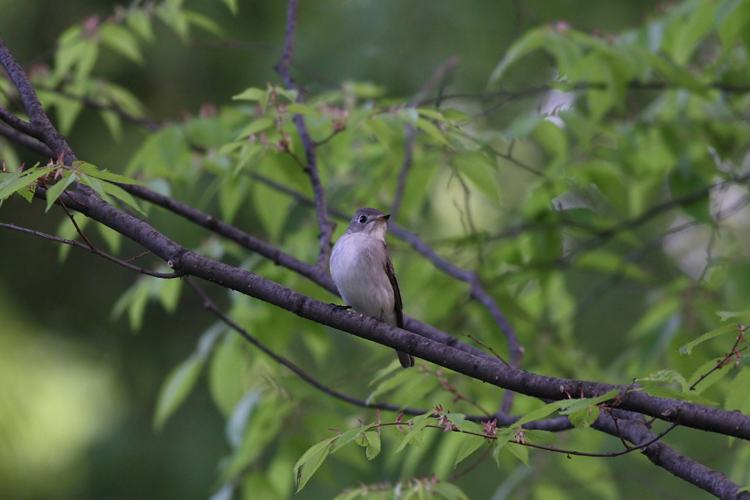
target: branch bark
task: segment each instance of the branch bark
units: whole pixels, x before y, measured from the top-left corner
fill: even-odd
[[[317,219],[320,230],[320,247],[317,265],[323,269],[327,269],[332,247],[332,235],[336,224],[329,220],[325,191],[319,172],[317,159],[316,146],[309,133],[303,115],[296,113],[294,117],[294,122],[303,145],[306,159],[305,169],[310,179],[314,194]],[[288,88],[297,91],[296,102],[302,103],[302,92],[293,79],[290,72],[290,67],[293,55],[296,27],[296,13],[299,0],[290,0],[288,6],[285,44],[282,59],[273,67],[280,75]]]

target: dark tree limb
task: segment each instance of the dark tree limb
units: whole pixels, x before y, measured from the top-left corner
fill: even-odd
[[[684,426],[750,440],[750,416],[682,401],[651,396],[642,391],[630,391],[634,387],[544,376],[508,367],[494,359],[476,356],[404,330],[386,324],[374,318],[346,311],[334,305],[324,303],[245,270],[239,269],[194,253],[171,240],[146,223],[104,202],[91,190],[82,186],[75,194],[76,201],[66,194],[61,196],[66,206],[104,224],[143,246],[168,263],[173,269],[220,285],[269,303],[312,321],[338,329],[370,341],[405,352],[478,380],[533,397],[552,400],[564,399],[573,394],[583,397],[595,397],[613,390],[619,390],[618,407]]]
[[[305,169],[310,179],[313,190],[318,223],[320,230],[320,247],[317,265],[323,269],[327,269],[332,247],[332,235],[336,224],[329,220],[325,191],[319,172],[315,142],[312,139],[306,126],[304,116],[297,113],[293,119],[304,148],[306,160]],[[293,55],[296,27],[296,19],[297,7],[299,0],[290,0],[288,6],[286,32],[284,49],[281,59],[274,67],[284,81],[287,87],[297,91],[296,102],[302,103],[302,91],[293,80],[290,71],[290,67]]]

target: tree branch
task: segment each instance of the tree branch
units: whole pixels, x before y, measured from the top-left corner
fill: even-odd
[[[336,224],[329,220],[325,191],[319,173],[315,143],[311,138],[303,115],[296,113],[294,117],[294,122],[303,145],[306,158],[306,165],[305,169],[310,179],[314,194],[318,224],[321,232],[320,237],[320,247],[317,265],[323,269],[327,269],[332,247],[331,237]],[[296,26],[296,13],[299,0],[290,0],[288,5],[286,33],[284,50],[280,61],[273,67],[281,76],[287,87],[297,91],[296,103],[302,102],[302,91],[296,84],[290,74],[290,67],[293,55]]]
[[[0,228],[6,228],[46,239],[86,250],[127,269],[146,275],[162,279],[171,279],[181,277],[184,273],[177,271],[170,273],[162,273],[153,271],[137,266],[132,265],[127,262],[117,258],[92,246],[86,245],[74,240],[67,239],[51,235],[38,231],[22,227],[7,223],[0,222]]]

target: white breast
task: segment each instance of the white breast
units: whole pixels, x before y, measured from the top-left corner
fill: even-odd
[[[330,268],[332,277],[344,301],[357,312],[382,319],[390,324],[396,325],[396,316],[394,310],[394,295],[392,286],[385,271],[385,264],[382,251],[384,245],[383,241],[362,233],[346,234],[339,239],[333,249]]]

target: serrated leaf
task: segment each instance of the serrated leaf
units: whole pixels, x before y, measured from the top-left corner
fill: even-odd
[[[0,200],[7,198],[14,193],[34,183],[40,178],[54,170],[56,167],[35,168],[35,167],[27,171],[8,174],[7,178],[0,182]]]
[[[167,420],[182,403],[193,388],[199,376],[204,363],[202,359],[196,355],[192,355],[175,368],[168,376],[163,385],[158,398],[156,410],[153,423],[155,429],[160,430]]]
[[[683,346],[679,349],[679,353],[684,354],[691,355],[693,348],[698,345],[711,339],[730,332],[734,331],[737,327],[734,325],[726,325],[726,326],[715,329],[708,332],[702,335],[698,338]]]
[[[368,460],[372,460],[380,453],[381,449],[381,441],[380,437],[376,431],[369,431],[365,433],[366,447],[366,456]]]
[[[315,472],[322,464],[328,455],[332,444],[339,437],[334,437],[323,441],[313,446],[305,452],[302,457],[298,460],[293,469],[293,473],[298,492],[303,488]]]
[[[462,441],[457,453],[453,466],[454,468],[462,461],[473,453],[485,443],[486,439],[482,437],[468,434],[464,435],[461,435]]]
[[[58,198],[69,186],[71,184],[77,180],[77,175],[65,171],[63,179],[61,179],[55,184],[47,190],[46,197],[46,207],[45,212],[48,212]]]

